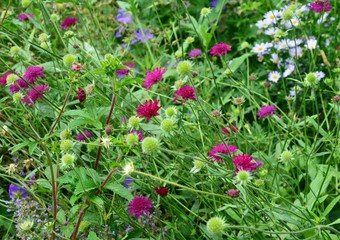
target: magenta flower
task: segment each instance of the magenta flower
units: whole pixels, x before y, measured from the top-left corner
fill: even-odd
[[[231,51],[231,45],[224,43],[218,43],[216,44],[211,48],[210,53],[211,55],[216,56],[220,56],[226,54]]]
[[[13,93],[15,93],[21,90],[22,89],[26,89],[28,86],[27,82],[21,79],[17,79],[19,80],[16,80],[14,84],[10,85],[10,91]]]
[[[9,197],[12,199],[19,198],[23,197],[21,198],[26,198],[28,196],[28,192],[23,189],[19,187],[14,184],[10,184],[9,187]]]
[[[257,114],[259,117],[260,118],[266,118],[268,116],[272,116],[274,111],[276,110],[275,106],[271,105],[266,105],[264,106],[259,110]]]
[[[81,102],[82,102],[86,100],[86,92],[80,87],[78,87],[76,99],[80,100],[78,101]]]
[[[88,138],[89,140],[92,136],[92,134],[90,132],[86,131],[85,131],[82,133],[77,134],[76,139],[77,140],[83,142],[88,142]]]
[[[162,197],[163,197],[167,196],[169,189],[165,187],[161,186],[162,187],[154,188],[154,190],[155,192]]]
[[[229,135],[231,133],[230,130],[235,133],[237,133],[238,129],[238,127],[236,126],[227,126],[226,128],[222,128],[222,132],[223,132]]]
[[[148,90],[153,86],[153,85],[163,79],[163,74],[168,70],[160,68],[157,68],[153,71],[146,72],[146,78],[143,83],[142,85],[147,88],[145,89]]]
[[[18,15],[17,18],[24,21],[28,21],[30,19],[28,18],[33,18],[34,16],[34,14],[28,13],[22,13]]]
[[[60,24],[62,25],[60,25],[62,29],[65,29],[75,25],[79,20],[78,18],[68,17]]]
[[[12,84],[12,86],[11,84],[9,88],[12,93],[14,93],[19,92],[21,88],[15,84]]]
[[[14,73],[12,72],[7,72],[5,73],[4,73],[0,79],[0,85],[6,85],[7,83],[7,76],[9,76],[9,75]]]
[[[145,197],[141,196],[140,197],[136,197],[133,199],[131,201],[128,206],[128,209],[129,215],[134,216],[138,219],[139,218],[143,215],[146,215],[151,213],[154,206],[151,200]]]
[[[219,145],[214,146],[212,150],[209,151],[208,156],[210,156],[210,160],[217,162],[224,162],[224,161],[220,156],[219,158],[218,154],[225,154],[225,155],[233,153],[237,151],[238,151],[237,147],[233,145],[229,145],[227,146],[223,144],[219,144]]]
[[[146,100],[144,104],[140,105],[137,110],[137,116],[140,117],[145,117],[147,122],[149,122],[151,117],[159,115],[158,110],[162,107],[157,105],[160,101],[161,100],[157,100],[153,102],[152,100]]]
[[[79,64],[75,63],[77,64],[72,64],[72,70],[79,71],[84,68],[86,67],[86,63],[82,64]]]
[[[226,191],[226,194],[231,197],[234,198],[239,196],[240,192],[239,190],[235,189],[228,189],[230,190]]]
[[[309,8],[315,12],[319,13],[325,11],[323,12],[328,12],[332,10],[332,6],[330,4],[330,0],[320,1],[321,0],[313,2],[309,6]]]
[[[30,89],[27,94],[22,100],[22,102],[28,104],[29,106],[33,106],[38,99],[43,99],[43,94],[44,94],[50,89],[49,85],[35,85],[34,88]]]
[[[27,68],[23,77],[24,77],[25,80],[32,84],[34,84],[37,78],[41,77],[42,79],[44,76],[44,69],[43,67],[35,66],[31,66]]]
[[[253,171],[257,169],[258,167],[258,163],[254,160],[253,162],[253,158],[251,155],[247,154],[241,154],[243,155],[238,155],[233,157],[233,164],[234,164],[236,168],[236,172],[243,170],[249,171]]]
[[[179,100],[181,101],[181,105],[182,104],[188,99],[195,101],[197,101],[195,94],[197,91],[192,86],[187,85],[180,87],[174,94],[174,102],[178,101]]]
[[[203,52],[199,49],[194,49],[192,50],[191,50],[187,56],[187,58],[194,58],[199,57],[202,53]]]

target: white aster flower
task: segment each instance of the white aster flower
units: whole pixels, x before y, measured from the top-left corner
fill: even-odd
[[[271,82],[277,83],[280,78],[281,78],[281,74],[277,71],[273,71],[269,73],[268,77],[268,81],[272,81]]]
[[[311,50],[315,49],[317,44],[317,40],[312,38],[312,39],[307,40],[307,44],[306,45],[307,49]]]

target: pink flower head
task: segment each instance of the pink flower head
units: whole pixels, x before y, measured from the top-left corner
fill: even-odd
[[[62,29],[65,29],[75,25],[79,20],[78,18],[68,17],[60,24],[62,25],[60,25]]]
[[[266,105],[264,106],[259,110],[257,114],[259,117],[260,118],[266,118],[268,116],[272,116],[274,111],[276,110],[275,106],[271,105]]]
[[[165,187],[161,186],[162,187],[154,188],[154,190],[155,192],[162,197],[163,197],[167,196],[169,189]]]
[[[27,68],[23,77],[24,77],[25,80],[32,84],[34,84],[37,78],[42,77],[43,79],[44,75],[44,69],[43,67],[35,66],[31,66]]]
[[[249,171],[253,171],[257,169],[259,165],[258,164],[255,160],[253,162],[253,158],[251,155],[247,154],[241,154],[243,155],[238,155],[233,157],[233,164],[234,164],[236,168],[236,172],[243,170]]]
[[[88,142],[88,138],[89,140],[92,136],[92,134],[90,132],[86,131],[85,131],[82,133],[77,134],[76,139],[77,140],[83,142]]]
[[[236,146],[232,145],[229,145],[227,146],[223,144],[219,144],[219,145],[214,146],[212,150],[209,151],[208,156],[210,156],[210,160],[212,160],[216,162],[224,162],[224,161],[220,156],[219,158],[218,154],[225,154],[225,155],[233,153],[237,151],[238,150]]]
[[[228,189],[230,190],[226,191],[226,194],[231,197],[234,198],[239,196],[240,192],[239,190],[235,189]]]
[[[24,21],[28,21],[30,19],[28,18],[33,18],[34,16],[34,14],[28,13],[22,13],[18,15],[17,18]]]
[[[148,90],[153,86],[153,85],[163,79],[163,74],[168,70],[160,68],[157,68],[153,71],[146,72],[146,78],[143,83],[142,85],[147,88],[145,89]]]
[[[136,216],[137,219],[141,217],[143,215],[147,215],[151,213],[154,206],[151,200],[145,197],[141,196],[140,197],[136,197],[132,199],[128,206],[128,209],[129,215],[134,216]]]
[[[220,56],[226,54],[231,51],[231,45],[224,43],[218,43],[216,44],[211,48],[210,53],[211,55],[216,56]]]
[[[12,72],[7,72],[5,73],[4,73],[0,79],[0,85],[6,85],[7,81],[7,76],[9,76],[9,75],[14,73]]]
[[[79,71],[85,67],[86,65],[86,63],[82,64],[72,64],[72,70]]]
[[[17,79],[19,80],[16,80],[14,84],[10,85],[10,91],[13,93],[19,92],[22,89],[26,89],[28,86],[27,82],[21,79]]]
[[[332,6],[330,4],[330,0],[326,0],[322,1],[318,0],[319,1],[316,1],[310,4],[309,7],[311,9],[315,12],[319,13],[325,11],[323,12],[328,12],[332,10]]]
[[[202,53],[203,52],[199,49],[194,49],[192,50],[191,50],[187,56],[187,58],[194,58],[199,57]]]
[[[34,88],[30,89],[27,94],[22,100],[22,102],[28,104],[29,106],[33,106],[35,102],[39,99],[43,99],[43,94],[44,94],[50,89],[49,85],[35,85]]]
[[[119,79],[120,78],[125,77],[130,71],[129,67],[130,68],[135,68],[135,64],[131,63],[125,63],[124,65],[128,67],[129,68],[124,68],[116,70],[116,73]]]
[[[138,141],[142,141],[144,139],[144,135],[142,131],[140,130],[132,130],[128,131],[126,135],[133,134],[137,135],[138,137]]]
[[[183,104],[185,100],[190,99],[194,101],[197,101],[195,94],[197,91],[192,86],[186,85],[181,87],[174,93],[174,100],[175,102],[179,100],[181,101],[181,104]]]
[[[236,126],[227,126],[226,128],[222,128],[222,132],[223,132],[229,135],[231,133],[230,130],[235,133],[238,131],[238,127]]]
[[[86,100],[86,92],[84,91],[85,90],[79,87],[77,91],[77,94],[76,99],[80,100],[78,101],[81,102],[82,102]]]
[[[153,102],[152,100],[146,100],[144,104],[140,105],[137,110],[137,116],[140,117],[145,117],[147,122],[149,122],[151,117],[159,115],[158,110],[162,107],[157,105],[160,101],[161,100],[157,100]]]

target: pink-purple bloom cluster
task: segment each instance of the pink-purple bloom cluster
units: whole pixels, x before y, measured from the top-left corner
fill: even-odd
[[[18,15],[17,18],[23,21],[28,21],[29,19],[34,17],[34,14],[28,13],[22,13]]]
[[[233,163],[236,168],[236,173],[243,170],[248,171],[254,171],[258,169],[258,167],[262,166],[263,165],[261,161],[259,160],[254,160],[252,156],[248,154],[240,154],[242,155],[237,155],[233,157]]]
[[[310,4],[309,7],[311,10],[318,13],[323,12],[328,12],[332,10],[332,7],[330,3],[330,0],[320,0],[316,1]]]
[[[76,139],[77,140],[83,142],[88,142],[88,138],[89,140],[92,136],[92,135],[91,133],[87,131],[83,131],[82,133],[77,134]]]
[[[127,68],[118,69],[116,72],[118,78],[122,78],[126,76],[130,71],[130,69],[129,68],[135,68],[135,64],[131,63],[126,63],[122,65],[129,67],[128,68]]]
[[[224,144],[220,144],[215,146],[210,150],[208,154],[209,157],[210,155],[210,160],[217,162],[224,162],[224,160],[219,156],[217,155],[222,154],[224,154],[225,155],[233,153],[238,151],[237,147],[233,145],[229,145],[227,146]]]
[[[148,90],[155,84],[163,79],[163,75],[167,70],[160,67],[152,71],[146,72],[146,77],[142,85]]]
[[[129,215],[134,216],[138,219],[142,216],[145,215],[151,214],[154,207],[154,206],[151,200],[147,198],[142,196],[137,196],[139,197],[134,197],[131,201],[128,206],[128,209]]]
[[[4,73],[0,79],[0,85],[4,85],[3,86],[7,84],[7,77],[11,74],[13,74],[13,72],[7,72],[5,73]]]
[[[60,26],[63,30],[70,27],[74,26],[79,20],[78,18],[71,17],[67,17],[67,18],[63,20],[63,21],[60,25]]]
[[[25,80],[31,84],[34,84],[37,78],[42,78],[44,77],[44,73],[45,71],[43,67],[35,66],[31,66],[27,68],[23,76]]]
[[[28,192],[22,188],[21,188],[14,184],[10,184],[9,187],[9,197],[12,199],[18,198],[18,197],[22,198],[26,198],[28,196]]]
[[[187,100],[189,99],[195,101],[197,101],[195,93],[198,91],[191,86],[187,85],[184,86],[181,86],[174,94],[174,100],[175,102],[179,100],[181,103],[182,104]]]
[[[50,89],[49,85],[36,85],[31,89],[29,90],[22,100],[22,102],[28,104],[29,106],[33,106],[36,102],[39,99],[43,99],[43,94],[44,94]]]
[[[146,118],[146,122],[149,122],[151,117],[159,115],[158,110],[162,107],[157,104],[161,101],[159,100],[154,101],[150,100],[146,100],[144,104],[140,105],[137,109],[137,116],[140,117],[144,117]]]
[[[195,49],[191,50],[187,56],[187,58],[196,58],[202,55],[202,51],[199,49]]]
[[[210,53],[211,55],[216,56],[221,56],[226,54],[231,51],[231,45],[230,45],[226,43],[218,43],[216,44],[211,48]]]
[[[275,106],[271,105],[266,105],[264,106],[259,110],[257,114],[259,118],[262,118],[263,119],[267,117],[268,116],[272,116],[275,110],[276,110]]]

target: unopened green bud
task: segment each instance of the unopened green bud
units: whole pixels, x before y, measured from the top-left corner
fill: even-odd
[[[241,45],[241,49],[245,49],[250,47],[248,46],[250,46],[248,42],[242,42]]]
[[[64,34],[65,37],[70,37],[74,36],[74,32],[70,30],[68,32],[67,30]]]
[[[187,37],[185,41],[189,44],[193,43],[194,42],[194,38],[192,37]]]
[[[76,58],[76,56],[72,54],[68,54],[64,56],[63,59],[64,65],[68,67],[71,67],[74,62],[75,62]]]
[[[40,45],[40,47],[47,50],[49,48],[49,44],[46,42],[42,42]]]
[[[158,152],[159,148],[159,140],[154,137],[146,137],[142,142],[142,147],[143,153],[150,154],[150,155],[155,154]]]
[[[186,60],[184,61],[179,62],[176,69],[178,73],[182,76],[190,76],[192,72],[192,63],[189,61]]]
[[[262,187],[264,185],[264,181],[261,179],[256,179],[254,183],[257,187]]]
[[[125,136],[127,137],[125,139],[126,143],[130,146],[135,146],[138,142],[138,138],[139,138],[137,134],[135,134],[132,133]]]
[[[141,121],[141,119],[135,116],[131,116],[133,117],[130,117],[128,122],[129,122],[130,127],[134,129],[138,129]]]
[[[18,55],[21,49],[21,48],[18,47],[18,46],[14,46],[10,48],[10,51],[11,55],[16,56]]]
[[[240,183],[241,184],[246,184],[250,181],[251,177],[250,173],[248,172],[250,171],[242,170],[238,172],[236,176],[236,178]]]
[[[27,8],[31,3],[31,0],[21,0],[21,4],[23,8]]]
[[[63,139],[61,140],[67,139],[71,137],[71,131],[66,129],[62,131],[61,131],[60,135],[60,139]]]
[[[50,17],[51,21],[53,22],[57,22],[59,19],[59,15],[55,14],[51,14]]]
[[[172,117],[176,115],[177,113],[177,112],[176,108],[172,107],[170,107],[166,109],[165,112],[165,113],[167,117]]]
[[[10,85],[14,84],[17,79],[18,81],[19,77],[15,74],[11,74],[7,76],[7,84]]]
[[[201,16],[204,17],[208,16],[211,12],[211,9],[209,8],[202,8],[201,11]]]
[[[30,219],[26,219],[26,220],[19,224],[19,228],[24,231],[28,231],[31,230],[34,224],[34,222]]]
[[[39,36],[39,41],[44,42],[48,40],[49,38],[49,36],[47,34],[43,33],[42,32]]]
[[[318,83],[317,76],[314,72],[310,72],[312,73],[308,73],[305,78],[305,84],[308,86],[312,86],[317,84]]]
[[[22,96],[23,95],[19,92],[17,92],[13,94],[13,101],[17,103],[17,102],[21,102]]]
[[[175,52],[175,57],[178,58],[182,57],[183,54],[181,50],[179,50]]]
[[[281,159],[282,161],[287,163],[287,162],[291,161],[293,156],[291,152],[287,150],[285,152],[284,150],[281,154]]]
[[[266,176],[268,174],[268,170],[267,169],[263,169],[260,173],[261,176]]]
[[[74,162],[75,158],[76,157],[72,154],[66,154],[62,156],[61,161],[61,166],[62,168],[66,168],[72,166]]]
[[[226,226],[225,220],[223,218],[217,217],[212,217],[214,218],[210,218],[207,223],[207,231],[212,234],[215,235],[222,235]]]
[[[73,148],[73,144],[74,145],[72,140],[69,140],[65,139],[67,140],[62,140],[60,144],[60,149],[65,152],[69,151]]]
[[[168,119],[164,119],[161,123],[161,126],[162,130],[166,133],[168,133],[172,132],[174,127],[174,123],[173,120],[169,119],[171,118],[166,118]]]
[[[285,10],[282,14],[282,19],[286,21],[288,21],[292,19],[294,14],[292,10],[289,9]]]

